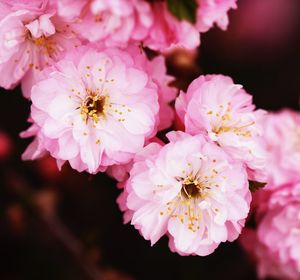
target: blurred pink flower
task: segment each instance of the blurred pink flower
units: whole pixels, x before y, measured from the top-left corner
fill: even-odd
[[[229,9],[236,8],[236,0],[198,0],[198,7],[196,11],[197,20],[196,24],[191,23],[186,20],[180,20],[171,14],[166,4],[162,2],[153,2],[141,0],[118,0],[112,1],[104,0],[83,0],[79,1],[61,0],[52,0],[56,4],[60,15],[75,20],[75,31],[80,34],[84,38],[92,42],[101,40],[108,46],[112,46],[125,47],[131,41],[137,41],[154,50],[162,51],[166,51],[175,47],[181,47],[193,49],[199,46],[200,42],[200,36],[199,32],[205,32],[212,27],[215,23],[223,29],[226,29],[228,24],[228,17],[227,13]]]
[[[108,46],[126,47],[130,40],[139,41],[144,39],[148,33],[148,31],[153,22],[152,13],[150,5],[147,1],[135,0],[91,0],[93,1],[85,0],[78,1],[62,0],[56,0],[57,2],[59,13],[64,16],[68,16],[74,19],[76,23],[74,26],[76,32],[80,34],[80,36],[92,42],[100,40]]]
[[[248,187],[247,175],[242,164],[231,160],[223,150],[213,143],[208,143],[202,135],[191,136],[182,132],[171,132],[167,135],[171,143],[164,146],[156,143],[152,143],[145,147],[143,151],[137,154],[128,180],[125,185],[125,190],[118,199],[119,206],[124,212],[124,221],[128,222],[131,218],[131,223],[138,229],[145,239],[150,240],[152,245],[166,233],[170,238],[170,249],[182,255],[207,255],[213,252],[221,242],[232,241],[238,237],[248,213],[251,196]]]
[[[197,0],[198,5],[197,12],[197,21],[196,25],[197,29],[201,32],[205,32],[212,28],[214,24],[217,24],[221,29],[226,30],[229,22],[228,17],[228,12],[230,9],[234,9],[238,6],[236,4],[237,0]]]
[[[11,154],[13,150],[13,144],[11,140],[11,139],[7,133],[1,130],[0,131],[0,161],[8,159],[8,158]]]
[[[236,0],[197,0],[196,20],[196,24],[194,24],[185,20],[179,20],[169,12],[166,3],[158,2],[152,4],[152,8],[154,17],[153,25],[150,29],[149,36],[144,41],[145,45],[152,49],[162,51],[167,51],[176,47],[181,47],[189,49],[194,49],[200,45],[200,32],[206,32],[216,24],[224,30],[227,28],[228,22],[228,11],[232,8],[236,8]]]
[[[145,138],[150,137],[156,132],[156,115],[158,111],[157,92],[155,84],[149,79],[148,74],[136,66],[132,57],[125,52],[112,48],[99,52],[89,48],[80,48],[79,50],[69,53],[67,57],[57,63],[51,73],[47,77],[36,84],[32,90],[32,101],[31,116],[37,129],[35,145],[31,145],[25,153],[27,159],[36,157],[36,146],[40,150],[46,149],[57,160],[60,166],[66,160],[75,170],[93,173],[105,170],[108,165],[127,163],[144,144]]]
[[[281,46],[285,46],[291,40],[293,35],[297,30],[297,24],[299,13],[299,2],[296,0],[253,0],[249,1],[245,1],[240,5],[238,13],[236,13],[237,18],[236,25],[232,27],[235,29],[234,37],[231,38],[236,42],[232,43],[237,47],[242,47],[243,52],[254,49],[255,55],[264,55],[262,48],[272,52]],[[278,27],[274,28],[274,23],[275,21]]]
[[[185,125],[186,132],[190,133],[194,135],[200,133],[206,135],[210,140],[215,142],[234,158],[245,163],[248,169],[249,179],[254,180],[262,181],[266,180],[265,168],[266,162],[266,153],[262,141],[262,132],[259,121],[264,113],[262,110],[256,110],[252,102],[252,96],[248,94],[243,90],[241,85],[234,84],[231,78],[220,75],[208,75],[206,76],[201,76],[193,81],[188,88],[187,93],[181,92],[176,101],[176,109],[177,113]]]
[[[144,45],[154,50],[167,51],[175,47],[183,47],[189,49],[193,49],[199,46],[200,42],[200,35],[195,26],[189,22],[184,20],[180,21],[176,18],[169,12],[165,3],[156,2],[152,4],[152,8],[154,17],[153,24],[150,29],[148,37],[143,41]]]
[[[300,183],[294,182],[277,187],[275,191],[269,193],[269,199],[267,200],[267,207],[264,207],[263,212],[258,210],[260,214],[257,218],[257,227],[256,231],[252,229],[246,229],[241,236],[241,241],[243,246],[257,264],[257,270],[260,278],[273,277],[277,279],[283,279],[296,280],[300,279]],[[260,207],[260,200],[255,203]],[[266,201],[262,201],[265,206]]]
[[[268,161],[267,170],[269,178],[270,186],[275,187],[280,184],[286,183],[292,180],[300,179],[300,114],[291,110],[286,109],[276,113],[269,113],[265,115],[262,122],[264,134],[263,138],[266,144],[268,155]]]
[[[25,1],[7,1],[6,7],[7,11],[0,19],[0,86],[10,90],[15,86],[23,79],[22,87],[24,96],[29,97],[31,87],[36,81],[36,75],[45,67],[52,64],[60,58],[67,51],[77,46],[81,43],[76,37],[69,24],[59,17],[55,15],[55,11],[47,3],[47,1],[31,1],[30,3]]]

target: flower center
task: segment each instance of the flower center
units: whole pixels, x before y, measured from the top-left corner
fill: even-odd
[[[29,30],[26,31],[28,32],[27,35],[28,39],[32,41],[36,47],[37,47],[46,55],[50,57],[54,55],[56,51],[56,44],[52,38],[50,37],[52,36],[47,37],[43,35],[37,38],[34,38],[31,34]]]
[[[199,199],[205,199],[206,195],[207,195],[206,190],[207,188],[204,183],[200,183],[199,179],[195,178],[191,175],[190,175],[182,181],[182,185],[181,192],[177,199],[169,204],[170,207],[173,203],[176,209],[175,213],[170,216],[174,218],[178,218],[183,224],[186,219],[188,228],[194,232],[199,229],[198,223],[202,217],[202,211],[198,207]]]
[[[181,194],[184,198],[189,199],[194,198],[199,198],[197,197],[201,196],[202,188],[198,180],[190,181],[190,179],[186,180],[185,180],[182,185]]]
[[[213,174],[210,176],[205,176],[201,178],[191,173],[185,178],[180,176],[176,177],[176,181],[181,182],[181,190],[177,197],[172,200],[166,204],[166,210],[161,212],[160,211],[160,215],[168,214],[173,218],[178,218],[182,224],[186,223],[189,230],[196,232],[200,227],[199,223],[201,220],[203,215],[202,210],[199,206],[199,203],[209,197],[212,184],[210,180],[214,178],[217,173],[217,170],[213,170]]]
[[[105,110],[106,104],[107,96],[93,95],[88,95],[82,104],[80,108],[81,109],[81,113],[84,117],[85,122],[86,121],[90,118],[91,119],[96,123],[98,123],[100,117],[105,117],[106,113],[106,108]]]
[[[31,40],[33,41],[35,45],[39,46],[43,46],[47,44],[46,43],[47,40],[45,36],[41,36],[41,37],[34,39]]]
[[[94,21],[97,22],[101,22],[103,19],[101,15],[102,14],[98,14],[94,15]]]
[[[212,131],[212,132],[218,135],[223,133],[232,132],[236,134],[238,136],[251,137],[251,131],[247,129],[255,123],[253,122],[249,122],[248,124],[244,124],[240,125],[235,121],[233,120],[232,111],[232,107],[230,102],[229,101],[227,105],[223,104],[219,105],[218,109],[213,111],[213,110],[208,111],[207,114],[213,117],[212,122],[213,120]]]

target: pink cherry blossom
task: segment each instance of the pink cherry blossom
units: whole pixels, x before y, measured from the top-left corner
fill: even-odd
[[[299,181],[277,187],[275,191],[271,192],[268,200],[267,205],[257,218],[257,227],[256,231],[252,229],[247,229],[242,235],[242,244],[257,264],[257,270],[260,278],[272,277],[278,279],[296,280],[300,279],[300,191],[300,185]],[[259,201],[255,204],[259,205]]]
[[[277,113],[269,113],[264,116],[262,123],[264,131],[264,140],[266,143],[268,154],[268,161],[267,170],[268,172],[270,185],[275,186],[288,182],[292,180],[300,179],[300,113],[285,109]]]
[[[166,233],[169,237],[171,250],[183,255],[207,255],[213,252],[221,242],[232,241],[238,237],[248,213],[251,196],[248,187],[247,175],[244,167],[240,162],[232,161],[224,151],[213,143],[207,142],[202,135],[191,136],[182,132],[172,132],[167,135],[171,142],[163,146],[156,143],[152,143],[145,147],[143,151],[136,155],[133,167],[130,172],[130,176],[125,185],[125,190],[118,199],[119,206],[124,212],[124,222],[130,221],[138,229],[145,239],[150,240],[152,245]]]
[[[168,11],[166,3],[160,2],[152,3],[152,7],[154,18],[153,24],[150,29],[148,37],[143,41],[146,46],[154,50],[167,51],[173,48],[178,47],[183,47],[189,49],[193,49],[199,46],[200,42],[200,35],[195,26],[189,22],[185,20],[180,21]]]
[[[39,71],[48,65],[52,65],[56,61],[68,50],[77,46],[81,43],[76,37],[68,23],[61,18],[55,15],[55,11],[51,7],[47,5],[47,1],[14,1],[8,1],[6,14],[0,20],[0,86],[10,90],[15,86],[23,79],[22,89],[25,96],[29,97],[31,87],[36,80],[36,76]]]
[[[144,39],[148,33],[149,28],[152,24],[153,20],[151,8],[149,2],[138,0],[104,0],[91,0],[93,1],[85,0],[78,1],[62,0],[57,0],[59,12],[61,15],[75,18],[76,25],[74,25],[75,31],[83,37],[91,42],[99,41],[100,40],[108,46],[112,46],[125,47],[129,41],[140,41]]]
[[[135,66],[133,58],[125,52],[111,48],[104,51],[98,51],[88,48],[81,48],[68,54],[65,58],[57,63],[54,70],[32,88],[32,99],[31,116],[37,128],[35,144],[26,151],[26,158],[34,157],[34,149],[35,145],[41,152],[44,148],[57,160],[60,166],[66,160],[75,170],[93,173],[105,170],[107,166],[127,163],[144,144],[146,137],[150,138],[156,131],[156,115],[158,111],[157,92],[156,86],[149,78],[147,73]]]
[[[154,22],[150,29],[148,37],[144,41],[145,45],[152,49],[162,51],[167,51],[175,47],[183,47],[189,49],[194,49],[200,45],[200,36],[199,32],[207,32],[215,23],[224,30],[227,28],[228,22],[228,10],[236,8],[236,0],[197,0],[196,19],[196,25],[186,20],[179,20],[169,12],[166,3],[160,2],[162,3],[157,2],[152,4],[152,8],[154,16]]]
[[[220,75],[208,75],[206,76],[201,76],[193,81],[188,88],[187,93],[182,92],[176,101],[176,107],[177,113],[185,125],[186,131],[194,135],[200,133],[206,135],[210,140],[215,142],[234,158],[244,162],[248,168],[248,173],[251,180],[255,180],[262,181],[266,180],[265,168],[266,162],[266,154],[262,140],[262,130],[259,124],[261,118],[264,113],[262,110],[256,110],[252,102],[252,97],[243,90],[241,85],[234,84],[231,78]]]
[[[201,32],[205,32],[209,30],[216,23],[221,29],[226,30],[229,21],[228,18],[228,12],[230,9],[234,9],[238,6],[236,4],[237,0],[197,0],[198,5],[197,12],[197,21],[196,25],[197,29]]]

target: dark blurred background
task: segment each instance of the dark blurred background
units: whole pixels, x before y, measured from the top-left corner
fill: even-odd
[[[21,95],[20,88],[13,91],[1,90],[0,131],[0,257],[0,280],[57,280],[70,279],[74,280],[155,279],[218,279],[245,280],[256,279],[255,269],[244,254],[237,242],[223,244],[209,257],[181,257],[170,252],[165,237],[152,247],[139,234],[132,226],[122,224],[122,216],[115,202],[120,191],[115,187],[115,182],[103,174],[92,176],[75,172],[66,166],[59,173],[52,158],[47,158],[34,162],[22,162],[20,156],[30,141],[19,138],[19,133],[28,127],[27,121],[30,105]],[[278,110],[285,107],[299,110],[300,82],[300,0],[238,0],[239,9],[230,12],[230,23],[227,33],[215,28],[202,36],[202,42],[198,56],[180,52],[169,57],[170,72],[177,75],[177,84],[184,88],[189,81],[201,73],[219,73],[232,76],[236,83],[242,84],[254,97],[254,102],[258,107],[270,110]]]

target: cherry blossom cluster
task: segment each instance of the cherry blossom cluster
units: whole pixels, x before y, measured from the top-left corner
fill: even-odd
[[[0,86],[10,90],[21,81],[24,96],[30,99],[32,86],[36,83],[40,71],[54,64],[62,58],[67,52],[89,43],[100,44],[109,47],[125,48],[130,44],[136,44],[148,47],[153,50],[165,52],[175,47],[182,47],[193,49],[199,46],[200,42],[199,32],[206,32],[215,24],[225,30],[228,24],[227,12],[232,8],[236,8],[236,0],[195,0],[197,5],[195,23],[178,19],[168,10],[166,1],[126,0],[42,0],[27,1],[23,0],[0,0]]]
[[[264,140],[266,144],[268,164],[267,169],[268,182],[265,188],[254,194],[253,202],[252,227],[245,228],[241,240],[243,246],[253,260],[257,265],[258,275],[262,278],[271,277],[277,279],[282,279],[295,280],[300,278],[300,166],[300,114],[290,110],[283,110],[276,113],[270,113],[264,116],[262,123],[264,130]]]
[[[251,194],[249,186],[268,182],[267,190],[275,190],[273,197],[264,209],[267,217],[258,230],[263,249],[255,251],[265,260],[264,254],[272,254],[274,261],[268,257],[268,263],[261,264],[261,274],[266,275],[267,265],[275,265],[281,274],[280,266],[298,259],[298,263],[287,272],[293,276],[300,272],[299,250],[290,249],[290,242],[299,239],[299,221],[289,217],[296,212],[300,200],[293,197],[298,190],[300,152],[299,147],[299,117],[289,112],[274,115],[255,108],[251,95],[229,77],[221,75],[201,75],[190,84],[187,90],[177,94],[177,89],[169,84],[175,79],[167,73],[165,54],[176,48],[196,49],[200,43],[200,34],[216,25],[225,30],[228,24],[228,11],[236,7],[236,0],[195,0],[195,18],[190,20],[176,15],[179,1],[112,0],[33,0],[0,0],[0,86],[10,90],[20,84],[24,96],[31,101],[31,112],[28,120],[31,125],[21,136],[34,138],[23,154],[23,160],[35,160],[49,153],[55,159],[59,168],[66,164],[78,171],[94,174],[105,172],[118,181],[118,187],[123,190],[117,201],[124,214],[124,222],[130,222],[144,238],[154,244],[164,235],[168,236],[171,251],[184,255],[209,255],[223,242],[238,239],[250,210]],[[270,216],[283,220],[291,230],[279,236],[277,224],[270,222]],[[276,256],[271,252],[268,232],[286,243],[276,243]],[[175,115],[181,124],[181,131],[174,121]]]
[[[165,234],[169,236],[169,246],[171,250],[182,255],[197,255],[204,256],[213,252],[218,246],[222,242],[235,240],[241,232],[249,211],[251,198],[249,187],[249,180],[262,182],[267,179],[266,162],[266,153],[262,138],[262,128],[260,123],[265,112],[261,110],[255,110],[251,96],[244,91],[242,86],[234,84],[231,78],[220,75],[201,76],[193,81],[185,92],[181,92],[175,103],[176,112],[184,125],[185,131],[172,131],[167,134],[168,143],[164,144],[157,140],[150,143],[136,154],[131,164],[111,167],[110,174],[114,176],[120,181],[119,186],[125,188],[118,200],[121,209],[124,213],[124,222],[130,221],[152,245]]]

